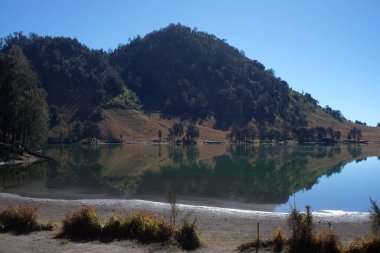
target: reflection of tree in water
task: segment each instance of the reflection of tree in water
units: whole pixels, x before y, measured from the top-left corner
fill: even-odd
[[[187,162],[197,162],[199,158],[199,148],[193,145],[184,145],[186,146],[180,145],[170,145],[168,149],[169,157],[169,159],[176,163],[180,164],[186,161]]]
[[[213,166],[208,165],[201,162],[194,164],[178,164],[161,168],[159,173],[153,172],[147,172],[141,175],[141,184],[137,190],[138,194],[164,192],[166,185],[169,184],[173,191],[180,195],[206,197],[214,197],[238,199],[250,202],[269,203],[282,203],[287,202],[289,196],[295,192],[304,189],[309,189],[317,182],[318,178],[324,174],[330,174],[340,170],[343,164],[333,164],[321,171],[314,168],[310,168],[310,159],[320,159],[328,155],[332,155],[341,150],[324,146],[324,150],[314,147],[310,147],[307,152],[299,152],[298,147],[280,146],[262,146],[258,147],[240,146],[234,146],[229,148],[231,155],[222,155],[213,158],[214,162]]]
[[[362,149],[360,145],[350,145],[352,144],[348,145],[347,149],[348,151],[352,156],[353,157],[355,158],[361,155],[362,153]]]
[[[41,180],[45,180],[48,176],[48,172],[46,168],[40,167],[38,167],[34,169],[30,169],[30,165],[29,167],[21,166],[2,166],[1,168],[0,179],[0,188],[13,187],[25,185],[32,181]]]

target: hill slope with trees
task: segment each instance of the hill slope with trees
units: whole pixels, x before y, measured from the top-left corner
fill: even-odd
[[[83,138],[92,135],[102,138],[118,138],[123,136],[127,139],[152,139],[157,137],[157,131],[161,130],[165,135],[173,123],[182,120],[197,122],[200,127],[200,136],[204,139],[224,139],[229,129],[238,129],[252,125],[251,135],[255,138],[264,137],[270,141],[274,135],[277,139],[296,138],[305,133],[326,138],[329,132],[319,131],[318,126],[335,130],[342,130],[340,136],[344,139],[354,124],[345,119],[340,112],[329,107],[322,108],[310,94],[302,94],[291,89],[287,82],[276,76],[272,69],[268,69],[258,61],[247,58],[243,52],[231,46],[213,35],[184,26],[172,24],[164,28],[150,33],[143,37],[138,36],[113,51],[92,50],[74,39],[61,37],[43,37],[33,34],[26,36],[18,32],[5,38],[1,44],[1,52],[6,53],[14,46],[20,47],[37,75],[41,86],[48,93],[46,98],[50,113],[50,138],[66,138],[70,137]],[[369,137],[373,140],[380,140],[380,129],[358,125],[363,137]],[[304,129],[315,128],[308,132]]]

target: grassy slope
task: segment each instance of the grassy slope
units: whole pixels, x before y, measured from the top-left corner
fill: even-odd
[[[146,114],[140,111],[130,110],[124,110],[112,109],[104,112],[104,120],[99,123],[100,128],[103,136],[107,137],[111,131],[114,137],[118,138],[120,134],[123,134],[125,140],[144,141],[150,141],[158,139],[158,130],[162,130],[162,138],[165,140],[168,134],[168,129],[172,126],[174,122],[178,122],[180,118],[163,118],[157,113]],[[200,139],[205,140],[224,141],[226,134],[224,131],[212,129],[209,122],[204,122],[199,126],[200,132]]]
[[[103,137],[107,137],[111,131],[114,137],[118,138],[121,133],[123,134],[125,140],[146,141],[151,141],[157,139],[157,135],[159,128],[162,132],[163,139],[167,138],[168,130],[172,125],[175,122],[179,121],[179,118],[163,118],[157,113],[146,114],[140,111],[130,110],[121,110],[114,109],[105,111],[103,120],[99,124]],[[362,130],[362,140],[375,141],[380,142],[380,127],[368,127],[355,124],[349,121],[340,122],[333,118],[322,110],[318,109],[314,112],[308,114],[309,127],[314,127],[319,126],[326,127],[331,127],[335,130],[341,131],[342,135],[342,140],[346,139],[347,134],[354,126]],[[201,122],[200,129],[200,140],[225,141],[227,133],[226,131],[218,130],[212,128],[212,120],[210,120]]]
[[[380,127],[369,127],[356,124],[349,121],[340,122],[336,120],[323,111],[317,108],[316,112],[308,114],[309,127],[313,127],[320,126],[327,128],[327,127],[331,127],[335,130],[341,131],[342,135],[341,139],[343,140],[347,138],[347,134],[354,126],[362,131],[362,136],[361,140],[364,140],[380,142]]]

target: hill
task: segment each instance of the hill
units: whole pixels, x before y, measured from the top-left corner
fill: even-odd
[[[19,46],[38,75],[41,86],[46,90],[51,120],[49,136],[53,138],[84,137],[93,134],[103,138],[118,138],[123,135],[125,139],[146,140],[156,139],[157,131],[162,130],[165,136],[169,127],[178,120],[192,121],[200,125],[201,139],[224,140],[231,127],[252,125],[257,137],[271,140],[273,136],[299,139],[306,129],[321,127],[340,131],[343,140],[352,128],[356,127],[362,131],[362,139],[380,141],[380,128],[367,127],[353,123],[345,119],[341,113],[328,107],[322,108],[310,94],[301,94],[291,89],[287,82],[276,76],[272,69],[268,69],[258,61],[247,58],[243,52],[231,46],[213,35],[180,25],[172,24],[164,28],[150,33],[143,37],[138,36],[125,45],[120,46],[113,51],[92,50],[74,39],[61,37],[42,37],[32,33],[28,36],[19,33],[6,37],[0,51],[5,54],[12,45]],[[307,134],[316,136],[319,132],[314,130]]]

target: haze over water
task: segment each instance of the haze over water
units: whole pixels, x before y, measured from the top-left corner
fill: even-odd
[[[26,168],[17,168],[13,167],[3,168],[0,177],[0,187],[2,192],[13,193],[28,197],[62,199],[139,199],[165,202],[165,191],[169,186],[178,199],[179,203],[237,209],[265,211],[288,211],[294,203],[300,209],[309,204],[314,211],[331,210],[360,211],[365,212],[369,210],[369,197],[380,202],[380,187],[377,182],[380,177],[380,145],[365,145],[313,146],[277,146],[273,145],[251,146],[203,145],[188,147],[162,145],[84,146],[48,146],[43,152],[55,160],[33,165]]]

